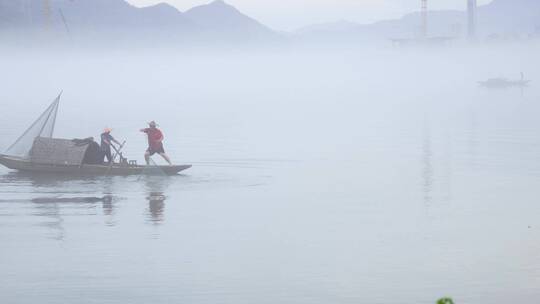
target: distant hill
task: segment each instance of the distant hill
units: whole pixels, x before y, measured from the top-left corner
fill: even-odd
[[[195,7],[185,12],[184,16],[197,25],[206,30],[228,32],[242,33],[247,32],[254,34],[268,34],[272,32],[270,29],[250,17],[243,14],[234,7],[226,3],[222,0],[216,0],[209,4]]]
[[[540,1],[536,0],[495,0],[488,5],[483,6],[479,8],[479,15],[478,26],[481,33],[486,34],[524,33],[530,33],[537,30],[540,26]]]
[[[135,7],[122,0],[49,0],[49,7],[45,8],[42,0],[0,0],[0,33],[17,33],[21,31],[32,33],[41,33],[46,32],[48,37],[69,37],[82,40],[86,38],[98,39],[105,38],[143,41],[160,39],[172,42],[213,42],[274,41],[284,39],[284,35],[277,33],[223,1],[219,0],[181,12],[172,6],[164,4],[141,8]],[[288,39],[311,42],[369,42],[400,38],[414,38],[419,36],[421,19],[419,13],[415,12],[394,20],[388,20],[365,25],[346,21],[308,26],[298,30],[291,35],[287,35]],[[540,0],[493,0],[492,2],[478,8],[478,33],[481,38],[495,34],[510,35],[540,32]],[[466,11],[448,10],[428,12],[429,37],[465,37],[467,28]],[[17,39],[31,39],[32,35],[16,35]]]
[[[244,40],[248,41],[267,38],[276,35],[273,31],[221,0],[217,0],[209,4],[195,7],[184,13],[169,5],[164,3],[153,6],[140,8],[132,6],[123,0],[49,0],[49,9],[45,8],[42,1],[30,0],[0,0],[0,31],[14,30],[55,32],[59,35],[64,34],[68,31],[74,36],[78,37],[91,34],[93,38],[100,37],[159,37],[167,39],[177,39],[181,38],[194,39]]]
[[[319,24],[301,28],[295,32],[297,38],[310,41],[326,40],[345,41],[362,41],[385,40],[393,38],[414,38],[420,36],[421,20],[419,11],[406,15],[399,19],[382,21],[365,25],[344,21],[335,23]],[[540,30],[540,0],[495,0],[490,3],[478,8],[478,33],[481,38],[494,34],[528,34]],[[450,10],[428,11],[429,36],[441,36],[462,37],[466,35],[467,27],[467,15],[465,11]]]
[[[228,41],[233,42],[241,40],[257,41],[261,41],[265,40],[270,41],[278,38],[278,34],[252,18],[242,13],[234,7],[226,3],[222,0],[216,0],[206,5],[197,6],[185,12],[184,15],[188,19],[201,30],[200,34],[204,39],[216,41]]]

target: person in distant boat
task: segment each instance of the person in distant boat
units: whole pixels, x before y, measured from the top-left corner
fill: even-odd
[[[166,154],[163,145],[163,141],[164,137],[162,132],[158,129],[155,121],[148,122],[149,128],[141,129],[140,131],[147,134],[148,140],[148,144],[149,146],[145,153],[145,160],[147,165],[151,164],[150,163],[150,156],[151,156],[157,153],[167,161],[171,166],[172,164],[169,157]]]
[[[106,158],[108,163],[110,163],[113,161],[112,157],[111,146],[113,142],[119,145],[121,144],[111,135],[112,129],[110,128],[105,128],[102,134],[101,135],[101,151],[103,155],[104,158]]]

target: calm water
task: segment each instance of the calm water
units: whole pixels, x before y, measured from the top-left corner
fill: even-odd
[[[0,146],[5,149],[63,88],[64,92],[56,133],[59,138],[97,136],[105,125],[113,128],[117,138],[127,140],[126,156],[141,162],[146,140],[138,131],[148,120],[157,120],[166,135],[165,147],[175,163],[191,163],[195,167],[176,177],[101,177],[82,179],[22,175],[0,168],[0,303],[433,303],[436,298],[450,294],[459,303],[530,303],[540,296],[540,119],[540,103],[538,47],[527,46],[493,51],[435,50],[422,56],[407,51],[319,53],[247,54],[236,53],[197,55],[159,50],[152,51],[76,52],[45,54],[35,51],[2,50],[2,72]],[[520,70],[536,82],[529,88],[490,91],[478,88],[475,81],[500,75],[518,78]],[[99,201],[102,196],[112,196],[112,201]]]

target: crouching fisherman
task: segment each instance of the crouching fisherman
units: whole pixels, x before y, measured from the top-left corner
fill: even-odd
[[[163,141],[164,137],[161,131],[157,127],[156,121],[152,121],[147,124],[149,124],[149,128],[141,129],[140,131],[147,134],[148,140],[148,144],[149,146],[145,153],[145,160],[147,165],[151,164],[150,163],[150,156],[151,156],[157,153],[167,161],[172,166],[170,159],[166,154],[163,145]]]
[[[110,128],[105,128],[103,133],[101,135],[101,149],[104,158],[107,158],[107,162],[110,163],[113,161],[112,156],[111,147],[113,142],[119,145],[121,144],[111,135],[112,129]]]

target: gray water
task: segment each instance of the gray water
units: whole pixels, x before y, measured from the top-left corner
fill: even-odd
[[[376,50],[324,51],[291,50],[242,52],[229,50],[201,53],[161,49],[135,50],[0,50],[2,119],[0,123],[0,148],[6,148],[63,88],[64,92],[55,136],[65,138],[97,136],[104,127],[113,127],[116,138],[127,141],[126,156],[142,162],[146,138],[137,131],[149,120],[157,120],[165,134],[165,148],[176,164],[193,163],[193,168],[176,177],[108,177],[80,178],[23,175],[0,168],[0,303],[432,303],[441,296],[452,296],[457,303],[531,303],[540,296],[540,136],[539,46],[527,45],[492,49]],[[527,89],[488,90],[479,88],[476,81],[498,76],[518,78],[521,71],[535,82]],[[112,196],[112,201],[98,201],[102,196]]]

